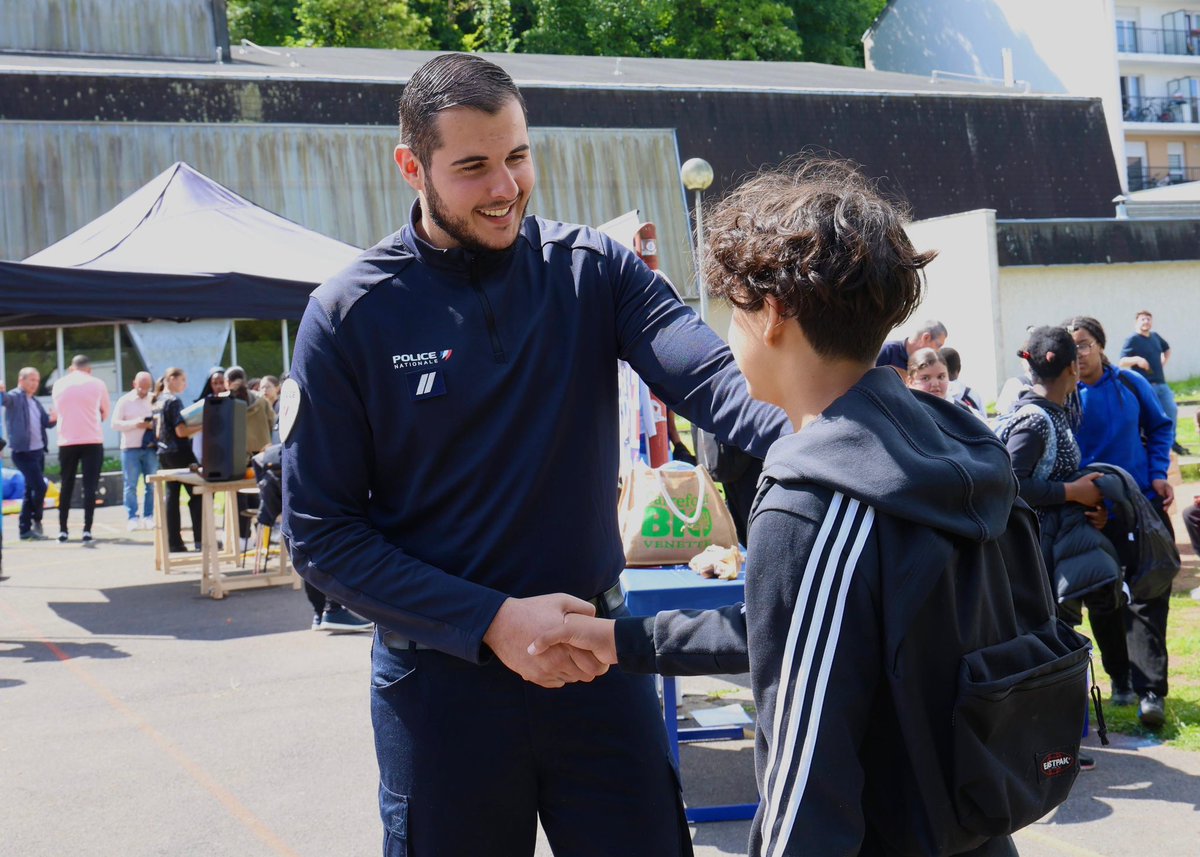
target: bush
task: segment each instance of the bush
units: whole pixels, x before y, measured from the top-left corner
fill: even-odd
[[[120,457],[112,457],[106,456],[103,461],[101,471],[102,473],[122,471],[122,463]],[[44,476],[58,480],[61,475],[61,466],[57,461],[52,463],[47,463],[44,470]]]

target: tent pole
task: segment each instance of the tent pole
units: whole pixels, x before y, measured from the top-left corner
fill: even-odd
[[[236,334],[236,320],[231,320],[230,335],[230,354],[231,358],[230,365],[238,365],[237,341]]]
[[[284,374],[288,374],[290,370],[289,333],[288,321],[285,319],[281,321],[282,351],[283,356],[282,365]]]
[[[63,327],[56,327],[56,334],[57,358],[57,370],[60,378],[65,374],[65,355],[64,332]]]
[[[122,395],[124,388],[122,373],[121,344],[120,324],[113,324],[113,331],[114,335],[115,373],[116,395]]]
[[[3,331],[0,331],[0,382],[7,383],[6,351],[4,335]]]

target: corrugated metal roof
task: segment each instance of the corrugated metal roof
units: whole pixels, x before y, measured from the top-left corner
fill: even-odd
[[[813,63],[558,56],[525,54],[483,54],[507,70],[520,87],[629,89],[740,90],[761,92],[912,93],[1018,96],[1019,92],[996,85],[965,81],[933,80],[920,76]],[[280,79],[284,78],[405,82],[420,65],[442,52],[333,48],[265,48],[233,46],[233,62],[224,64],[115,57],[111,58],[22,53],[0,53],[0,72],[88,73]]]

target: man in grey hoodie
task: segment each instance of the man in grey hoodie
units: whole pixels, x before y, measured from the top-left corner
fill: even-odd
[[[751,833],[751,855],[1016,854],[1008,835],[964,835],[949,772],[954,768],[949,719],[962,656],[1006,637],[995,616],[1013,607],[1003,550],[996,542],[1010,525],[1017,486],[1006,450],[985,424],[949,401],[908,390],[892,369],[872,367],[884,335],[907,318],[922,299],[922,269],[935,254],[916,252],[904,233],[902,215],[849,166],[811,161],[795,169],[761,175],[742,186],[713,212],[705,275],[714,293],[734,304],[729,341],[753,397],[783,407],[797,431],[770,447],[749,528],[744,604],[713,611],[673,611],[646,618],[595,619],[569,614],[561,627],[532,641],[533,654],[559,642],[577,646],[628,671],[689,674],[750,672],[758,714],[756,760],[761,802]],[[1028,516],[1019,534],[1036,553],[1035,532]],[[1047,589],[1043,609],[1053,623]]]

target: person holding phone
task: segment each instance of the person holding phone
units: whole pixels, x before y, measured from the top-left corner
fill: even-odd
[[[121,434],[121,450],[124,492],[124,503],[128,516],[127,527],[129,531],[153,528],[153,495],[148,483],[144,483],[143,513],[139,520],[137,492],[138,480],[154,474],[158,468],[158,457],[152,416],[151,391],[154,381],[148,371],[135,374],[131,390],[118,399],[113,411],[112,427]]]

